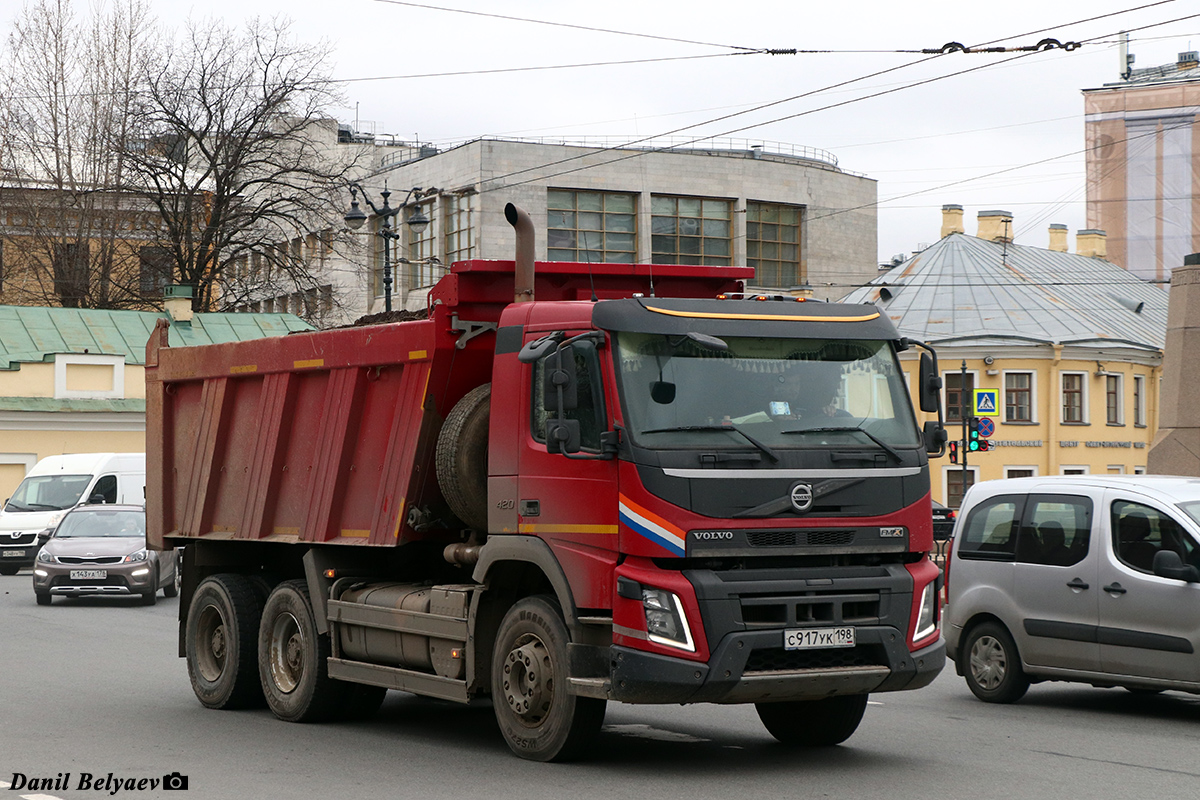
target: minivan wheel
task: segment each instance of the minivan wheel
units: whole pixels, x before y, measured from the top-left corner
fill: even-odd
[[[1030,682],[1022,669],[1016,646],[1009,633],[1002,625],[992,622],[985,622],[973,628],[964,643],[963,651],[967,661],[964,677],[971,691],[981,700],[992,703],[1011,703],[1021,698],[1029,688]]]

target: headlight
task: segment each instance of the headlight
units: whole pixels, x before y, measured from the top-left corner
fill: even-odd
[[[43,548],[38,553],[36,560],[43,563],[58,563],[57,558],[52,554]]]
[[[124,559],[124,563],[132,563],[146,561],[149,556],[147,550],[143,548],[131,554],[127,555]]]
[[[937,581],[931,581],[926,585],[922,594],[920,607],[918,613],[916,627],[913,636],[914,643],[928,637],[937,630]]]
[[[693,652],[695,648],[683,606],[677,595],[667,590],[642,587],[642,597],[647,629],[648,639],[653,642]]]

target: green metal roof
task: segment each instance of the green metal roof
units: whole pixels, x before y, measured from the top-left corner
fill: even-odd
[[[20,306],[0,306],[0,370],[16,370],[21,362],[52,362],[56,354],[95,354],[123,356],[127,364],[144,365],[146,344],[158,318],[171,319],[165,312],[120,311]],[[256,339],[315,329],[293,314],[196,313],[190,323],[172,323],[169,335],[170,346],[188,346]]]

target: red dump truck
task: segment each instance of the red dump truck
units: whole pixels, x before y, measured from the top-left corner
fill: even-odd
[[[504,211],[517,230],[517,260],[459,262],[431,292],[428,318],[200,347],[168,347],[165,322],[147,344],[148,537],[153,548],[184,547],[179,643],[196,696],[209,708],[236,708],[264,702],[282,720],[302,721],[371,714],[390,688],[463,703],[489,698],[506,743],[520,756],[545,761],[574,757],[602,725],[606,703],[754,703],[767,730],[782,742],[812,746],[840,743],[857,729],[869,694],[928,685],[945,664],[933,547],[928,456],[944,448],[935,355],[921,352],[918,403],[939,417],[919,430],[897,354],[911,345],[874,306],[799,302],[793,297],[741,296],[750,268],[534,262],[529,216],[510,205]]]

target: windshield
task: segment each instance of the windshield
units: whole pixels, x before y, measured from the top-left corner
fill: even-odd
[[[90,510],[73,512],[65,517],[54,534],[54,538],[137,537],[145,537],[145,514],[139,510]]]
[[[89,475],[46,475],[27,477],[19,486],[4,508],[6,512],[44,511],[65,509],[77,504],[93,477]]]
[[[742,448],[752,436],[756,447],[785,448],[821,446],[830,443],[881,449],[917,447],[920,442],[902,372],[887,341],[723,337],[729,348],[723,352],[684,336],[619,332],[615,339],[626,425],[634,440],[647,447],[712,446],[722,436]]]
[[[1185,501],[1177,504],[1177,507],[1184,511],[1190,518],[1198,524],[1200,524],[1200,501]]]

